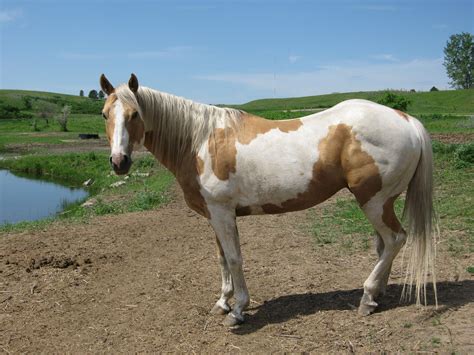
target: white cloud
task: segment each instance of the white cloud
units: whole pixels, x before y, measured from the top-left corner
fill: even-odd
[[[399,60],[391,54],[379,54],[371,56],[371,58],[378,60],[389,61],[394,62],[398,62]]]
[[[9,10],[0,10],[0,23],[3,23],[12,22],[22,17],[23,13],[21,9],[13,9]]]
[[[274,89],[277,97],[301,96],[342,92],[379,90],[390,88],[395,89],[406,89],[427,90],[434,85],[441,89],[447,87],[447,80],[441,58],[436,59],[415,59],[405,62],[394,62],[375,64],[331,65],[322,67],[318,70],[305,72],[276,74],[276,79],[273,73],[259,73],[255,74],[239,73],[218,74],[197,76],[195,79],[214,81],[234,84],[253,90],[261,95],[267,93],[269,97],[273,95]]]
[[[294,55],[289,55],[288,60],[291,64],[294,64],[295,63],[302,58],[302,56]]]

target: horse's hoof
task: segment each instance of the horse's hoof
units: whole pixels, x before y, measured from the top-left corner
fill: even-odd
[[[243,316],[237,316],[232,313],[228,313],[223,322],[223,325],[227,327],[234,327],[243,323],[244,321],[244,320]]]
[[[377,306],[378,305],[374,302],[370,302],[372,303],[370,305],[364,304],[360,304],[359,308],[358,309],[358,313],[363,316],[367,316],[373,313],[375,310]]]
[[[220,305],[216,303],[211,310],[210,313],[216,315],[223,315],[228,314],[231,310],[231,309],[227,304],[225,308]]]

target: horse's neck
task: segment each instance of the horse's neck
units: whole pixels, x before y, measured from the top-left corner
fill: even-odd
[[[160,152],[155,143],[155,140],[153,131],[146,131],[145,134],[144,146],[149,152],[153,154],[156,159],[176,176],[177,174],[177,170],[175,164],[168,158],[164,152]]]

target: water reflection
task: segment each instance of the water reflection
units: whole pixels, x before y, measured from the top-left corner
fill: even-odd
[[[41,219],[55,214],[63,210],[69,204],[84,198],[89,194],[83,189],[79,188],[70,188],[54,183],[17,176],[6,170],[0,170],[0,224],[9,223],[16,223],[22,221],[31,221]]]

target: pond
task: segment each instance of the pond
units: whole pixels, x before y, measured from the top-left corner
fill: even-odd
[[[32,221],[42,219],[56,214],[64,209],[69,204],[85,198],[89,195],[85,189],[67,187],[56,183],[17,176],[7,170],[0,170],[0,225],[7,223],[15,223],[23,221]]]

